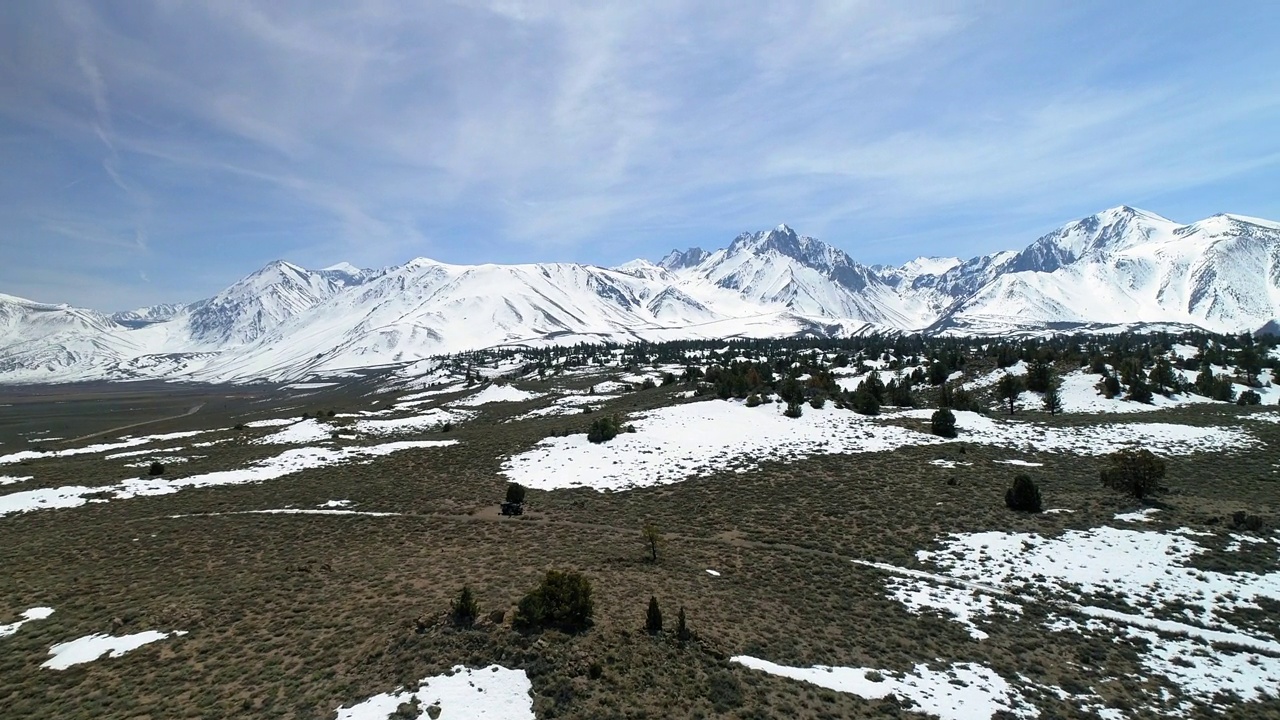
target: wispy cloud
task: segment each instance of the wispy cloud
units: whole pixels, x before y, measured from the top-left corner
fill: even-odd
[[[1277,181],[1279,92],[1264,70],[1280,61],[1265,32],[1277,12],[1261,5],[1226,13],[1204,6],[1173,15],[1162,4],[1086,2],[1057,7],[1011,2],[721,2],[583,3],[503,1],[446,3],[138,0],[124,5],[59,0],[0,8],[0,155],[7,177],[0,177],[0,285],[16,282],[3,268],[27,261],[115,278],[122,262],[153,279],[146,292],[210,292],[275,256],[323,266],[339,259],[386,265],[420,253],[458,262],[570,259],[608,263],[685,244],[718,245],[737,232],[786,222],[835,242],[867,261],[901,261],[911,254],[986,252],[1008,242],[1025,242],[1058,222],[1120,202],[1147,203],[1168,216],[1227,210],[1280,216],[1280,200],[1256,188],[1259,177]],[[98,248],[98,254],[48,253],[47,248]],[[86,286],[75,302],[101,305]]]

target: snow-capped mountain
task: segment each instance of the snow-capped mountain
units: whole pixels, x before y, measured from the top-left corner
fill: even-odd
[[[969,259],[921,257],[895,268],[863,266],[836,248],[782,226],[767,231],[742,234],[722,249],[673,251],[657,263],[639,259],[611,269],[570,263],[460,266],[419,258],[395,267],[367,271],[344,263],[313,271],[282,261],[273,262],[211,298],[188,305],[164,305],[111,315],[0,295],[0,382],[152,377],[204,380],[286,379],[347,369],[409,362],[434,355],[505,344],[538,344],[811,334],[838,336],[884,331],[984,334],[1121,325],[1194,325],[1211,330],[1236,332],[1257,329],[1280,318],[1280,223],[1222,214],[1186,226],[1124,205],[1065,225],[1018,251],[1005,251]]]

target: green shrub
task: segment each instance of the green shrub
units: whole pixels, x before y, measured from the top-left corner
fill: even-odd
[[[518,483],[512,482],[507,485],[505,500],[508,503],[523,504],[527,489]]]
[[[682,605],[678,611],[677,622],[677,628],[676,633],[678,641],[683,644],[692,638],[692,634],[687,625],[685,609]]]
[[[651,596],[646,617],[646,631],[651,635],[657,635],[661,633],[663,623],[662,614],[655,596]]]
[[[783,414],[789,418],[799,418],[802,416],[803,412],[801,404],[797,402],[789,402]]]
[[[588,431],[588,440],[593,443],[602,443],[614,439],[621,429],[621,425],[617,416],[608,416],[596,419],[592,422]]]
[[[165,471],[165,466],[158,461],[154,461],[150,464],[148,472],[150,476],[155,476],[162,475]]]
[[[1125,449],[1107,455],[1107,465],[1101,470],[1101,480],[1105,486],[1141,499],[1155,492],[1159,487],[1159,482],[1165,475],[1165,463],[1146,449]]]
[[[1020,474],[1015,477],[1012,487],[1006,492],[1005,501],[1008,508],[1018,511],[1037,513],[1042,511],[1042,501],[1039,489],[1029,476]]]
[[[762,400],[760,395],[753,393],[746,398],[745,405],[750,408],[756,407],[762,404]]]
[[[640,388],[643,390],[653,389],[657,387],[657,385],[653,378],[647,376],[641,384]]]
[[[1239,396],[1236,401],[1238,405],[1242,406],[1259,405],[1261,402],[1261,398],[1260,394],[1253,390],[1244,390]]]
[[[932,414],[931,421],[931,429],[933,434],[942,437],[953,438],[957,436],[956,423],[956,418],[954,414],[950,409],[942,408],[937,410]]]
[[[810,399],[809,403],[812,408],[817,409],[822,409],[825,404],[825,396],[821,395],[815,395]]]
[[[865,415],[878,415],[880,407],[880,403],[873,393],[860,389],[854,392],[852,406],[855,412]]]
[[[469,587],[464,586],[457,600],[452,603],[451,610],[451,618],[456,625],[463,626],[472,626],[479,613],[479,607]]]
[[[539,586],[522,598],[517,607],[513,623],[518,629],[531,630],[555,628],[570,632],[582,631],[590,627],[593,611],[592,588],[589,580],[579,572],[549,570]]]

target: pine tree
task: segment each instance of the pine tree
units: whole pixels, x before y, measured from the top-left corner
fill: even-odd
[[[956,419],[954,414],[950,409],[942,408],[935,411],[931,417],[931,430],[934,435],[942,437],[954,438],[957,434],[956,427]]]
[[[479,614],[479,607],[468,585],[464,586],[458,599],[452,604],[451,615],[454,623],[460,626],[471,626]]]
[[[1058,378],[1052,377],[1044,392],[1042,401],[1043,407],[1052,416],[1062,411],[1062,403],[1060,390],[1061,386],[1061,382]]]
[[[663,628],[663,619],[656,596],[651,596],[648,607],[646,619],[646,631],[651,635],[657,635],[661,633]]]
[[[1015,410],[1015,404],[1022,392],[1022,384],[1018,378],[1006,372],[998,381],[996,391],[999,398],[1006,401],[1008,404],[1009,415],[1013,415]]]
[[[677,622],[677,638],[682,645],[690,639],[692,635],[687,626],[685,608],[681,606],[678,613]]]

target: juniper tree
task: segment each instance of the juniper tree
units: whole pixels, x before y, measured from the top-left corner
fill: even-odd
[[[1101,470],[1101,480],[1105,486],[1141,499],[1156,491],[1159,487],[1159,482],[1165,475],[1165,463],[1148,450],[1128,448],[1107,455],[1107,465]]]
[[[942,437],[954,438],[957,434],[956,427],[956,419],[954,414],[951,410],[944,408],[940,408],[933,413],[931,417],[931,429],[933,434]]]
[[[648,607],[646,618],[646,631],[651,635],[657,635],[661,633],[663,628],[663,619],[656,596],[651,596]]]
[[[1006,492],[1005,501],[1008,508],[1018,511],[1037,513],[1042,511],[1042,502],[1039,489],[1029,476],[1020,473],[1014,479],[1012,487]]]
[[[469,587],[464,585],[457,600],[452,603],[451,616],[454,623],[460,626],[471,626],[479,614],[478,605]]]

